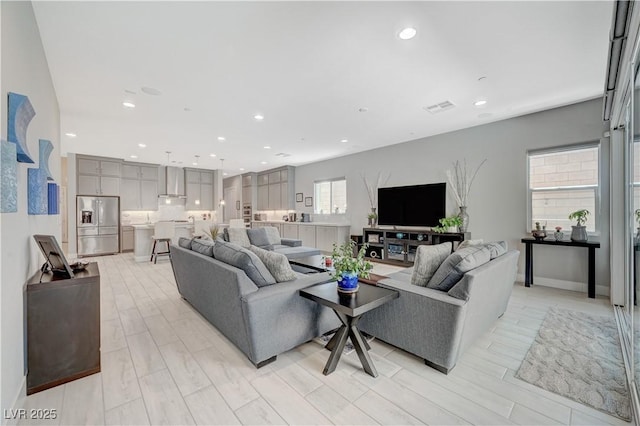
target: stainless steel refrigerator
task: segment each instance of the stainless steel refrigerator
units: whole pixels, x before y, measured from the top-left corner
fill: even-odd
[[[116,196],[77,196],[76,202],[77,208],[77,245],[78,257],[87,256],[111,254],[118,253],[120,248],[119,234],[120,214],[120,199]]]

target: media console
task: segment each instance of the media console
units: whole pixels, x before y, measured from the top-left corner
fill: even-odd
[[[438,244],[450,241],[455,243],[470,239],[472,235],[468,232],[462,233],[442,233],[433,231],[429,229],[418,229],[420,228],[404,229],[363,228],[363,242],[368,244],[366,255],[367,259],[384,263],[406,266],[413,265],[417,248],[421,245],[431,245]]]

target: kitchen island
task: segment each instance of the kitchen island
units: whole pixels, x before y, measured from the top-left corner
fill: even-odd
[[[142,262],[149,261],[151,255],[152,241],[152,237],[154,233],[154,223],[149,223],[147,224],[134,224],[130,225],[134,228],[134,260],[137,262]],[[175,234],[172,240],[172,243],[177,245],[179,238],[182,237],[191,238],[194,228],[193,222],[175,222]]]

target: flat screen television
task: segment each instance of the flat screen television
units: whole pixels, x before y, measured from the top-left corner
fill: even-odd
[[[444,218],[446,214],[446,183],[439,183],[407,186],[383,188],[378,188],[378,225],[406,226],[420,226],[431,227],[439,225],[439,219]]]
[[[34,238],[38,246],[42,252],[46,260],[46,262],[41,269],[44,273],[46,269],[50,269],[53,274],[65,276],[69,278],[73,278],[74,274],[73,270],[67,261],[62,250],[58,244],[56,238],[51,235],[34,235]]]

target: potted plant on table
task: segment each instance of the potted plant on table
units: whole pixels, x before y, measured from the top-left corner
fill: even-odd
[[[334,270],[330,275],[338,281],[338,292],[345,293],[355,293],[358,289],[358,277],[369,278],[369,272],[373,267],[372,263],[365,259],[366,250],[369,244],[364,244],[358,252],[356,258],[353,257],[355,241],[350,241],[341,245],[333,244],[333,248],[331,256],[333,264]]]
[[[568,217],[571,220],[576,220],[577,224],[574,226],[572,226],[571,240],[578,242],[586,242],[588,239],[588,237],[585,224],[587,220],[590,213],[587,209],[582,209],[571,213]]]
[[[462,226],[463,222],[462,218],[458,216],[452,216],[448,217],[439,219],[440,226],[434,227],[433,230],[437,232],[458,232],[459,227]]]

